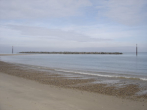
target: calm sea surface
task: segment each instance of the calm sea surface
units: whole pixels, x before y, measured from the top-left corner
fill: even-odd
[[[1,56],[0,59],[2,61],[11,62],[16,63],[33,65],[47,67],[54,69],[55,71],[62,72],[77,74],[81,74],[97,76],[106,77],[117,77],[134,78],[138,78],[142,80],[147,81],[147,54],[146,52],[144,53],[139,53],[137,57],[135,54],[136,53],[124,53],[121,55],[103,55],[99,54],[97,55],[95,54],[91,55],[81,54],[77,55],[65,54],[38,54],[30,55],[10,56]]]

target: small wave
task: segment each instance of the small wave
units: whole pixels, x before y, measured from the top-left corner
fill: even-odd
[[[139,78],[142,80],[147,81],[147,78]]]
[[[74,73],[86,75],[97,76],[103,77],[116,78],[122,78],[126,79],[139,80],[147,81],[147,78],[141,78],[135,77],[123,76],[109,75],[96,74],[92,73],[81,72],[71,71],[63,70],[59,70],[55,69],[55,71],[66,72],[70,73]]]

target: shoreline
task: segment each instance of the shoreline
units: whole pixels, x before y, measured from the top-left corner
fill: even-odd
[[[147,106],[147,95],[141,96],[136,96],[135,93],[141,90],[136,83],[136,85],[129,85],[119,88],[113,86],[109,86],[106,84],[98,84],[92,83],[96,79],[80,79],[77,77],[67,77],[61,74],[58,74],[54,72],[46,70],[44,68],[36,66],[31,67],[30,65],[23,64],[11,63],[0,61],[0,91],[1,89],[0,96],[0,110],[27,110],[67,110],[90,110],[88,109],[97,110],[146,110]]]
[[[92,83],[96,81],[96,80],[92,78],[90,79],[78,78],[74,77],[72,78],[66,77],[61,74],[57,74],[53,72],[45,71],[40,68],[34,66],[34,69],[27,65],[21,64],[23,65],[12,63],[8,63],[0,61],[0,67],[1,65],[0,72],[20,77],[31,80],[34,80],[41,83],[49,85],[53,85],[54,86],[66,88],[75,89],[83,91],[93,92],[95,93],[102,94],[119,97],[120,98],[136,100],[140,100],[142,98],[147,99],[147,95],[141,95],[139,96],[135,94],[140,91],[140,89],[139,85],[135,84],[128,84],[124,86],[120,87],[120,88],[113,85],[109,86],[107,84],[99,83]]]

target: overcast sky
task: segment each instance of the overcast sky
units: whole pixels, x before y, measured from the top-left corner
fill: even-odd
[[[14,46],[15,52],[24,51],[106,51],[131,52],[135,52],[136,42],[138,45],[140,52],[147,52],[147,0],[0,0],[0,53],[6,53],[11,52],[11,47]]]

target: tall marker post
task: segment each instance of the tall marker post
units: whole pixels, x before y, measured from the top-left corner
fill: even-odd
[[[136,46],[136,57],[138,53],[137,43]]]
[[[12,47],[12,55],[13,53],[13,45]]]

